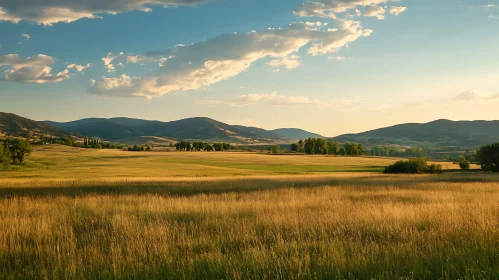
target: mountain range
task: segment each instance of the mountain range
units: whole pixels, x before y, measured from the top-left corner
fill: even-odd
[[[245,145],[278,143],[282,144],[295,142],[300,139],[313,138],[326,138],[320,135],[296,128],[285,128],[270,130],[238,125],[231,125],[208,118],[191,118],[168,122],[155,121],[127,118],[91,118],[68,122],[61,122],[47,121],[39,122],[8,113],[0,113],[0,134],[17,136],[38,135],[52,135],[61,137],[70,134],[87,137],[94,137],[126,144],[139,144],[149,142],[157,144],[167,144],[184,139],[211,142],[226,142]],[[475,148],[486,143],[499,141],[499,121],[452,121],[443,119],[427,123],[408,123],[367,131],[362,133],[341,135],[330,139],[343,143],[348,142],[361,143],[367,146],[392,145],[406,147],[430,147],[437,148],[448,147]]]
[[[168,122],[153,121],[127,118],[113,118],[109,119],[97,118],[84,119],[65,123],[49,121],[44,121],[43,123],[78,135],[92,137],[98,137],[105,140],[125,143],[130,142],[138,142],[146,140],[163,141],[163,142],[176,141],[184,139],[205,141],[210,142],[226,142],[242,144],[247,144],[270,143],[277,142],[281,143],[292,142],[301,138],[295,138],[296,136],[317,137],[322,137],[322,136],[299,129],[269,130],[253,127],[237,125],[231,125],[208,118],[199,117],[201,118],[191,118]]]

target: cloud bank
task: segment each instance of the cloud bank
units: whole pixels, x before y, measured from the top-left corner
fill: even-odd
[[[8,21],[17,23],[23,20],[49,26],[61,22],[69,23],[84,18],[98,18],[97,14],[114,14],[137,10],[147,12],[151,11],[151,5],[159,5],[164,7],[181,6],[193,6],[209,1],[207,0],[21,0],[0,0],[0,21]]]
[[[124,74],[115,78],[102,77],[97,80],[91,80],[88,90],[91,94],[106,96],[137,97],[150,98],[176,92],[199,89],[233,77],[248,69],[255,61],[269,57],[274,59],[273,65],[280,65],[290,69],[298,66],[299,62],[293,54],[306,47],[307,53],[314,56],[336,52],[350,43],[371,34],[371,30],[363,28],[358,21],[338,20],[338,28],[312,27],[304,23],[294,23],[283,29],[269,29],[262,32],[255,32],[226,34],[187,46],[181,45],[162,51],[150,52],[140,56],[126,58],[128,63],[150,62],[154,61],[159,62],[159,68],[146,76],[140,77],[132,77]],[[116,57],[110,53],[103,61],[107,68]]]

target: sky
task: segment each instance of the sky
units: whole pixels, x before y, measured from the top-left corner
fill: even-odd
[[[36,120],[70,121],[90,117],[128,117],[153,120],[168,121],[192,117],[208,117],[227,123],[269,128],[297,127],[328,136],[359,132],[406,122],[426,122],[438,119],[467,120],[490,120],[499,118],[499,0],[200,0],[26,0],[20,1],[0,0],[0,111],[13,113]]]

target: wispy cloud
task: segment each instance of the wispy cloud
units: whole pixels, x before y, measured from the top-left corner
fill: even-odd
[[[281,95],[275,92],[271,93],[265,94],[246,94],[226,100],[200,100],[196,104],[211,105],[245,106],[264,104],[278,106],[305,105],[312,105],[321,108],[343,108],[366,101],[366,99],[360,97],[356,97],[352,99],[345,99],[329,100],[325,101],[304,96],[297,96]]]

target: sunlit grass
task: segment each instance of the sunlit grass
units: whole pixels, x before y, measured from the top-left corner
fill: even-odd
[[[51,146],[38,148],[25,167],[16,167],[0,172],[0,279],[150,279],[478,279],[499,278],[499,175],[481,173],[408,176],[385,175],[373,172],[394,161],[389,159],[312,156],[277,156],[261,154],[227,153],[189,153],[161,152],[137,153],[114,151],[85,150]],[[456,168],[451,163],[443,168]],[[355,173],[346,173],[341,171],[363,171]]]
[[[236,178],[177,178],[122,180],[60,180],[33,182],[3,179],[0,187],[0,278],[80,278],[243,279],[290,279],[333,278],[354,279],[435,278],[439,279],[494,278],[499,277],[499,177],[494,175],[390,176],[370,174],[340,174],[324,176],[291,176]]]
[[[192,152],[128,152],[113,150],[96,150],[82,149],[59,146],[36,147],[26,166],[14,166],[0,173],[0,178],[31,178],[35,179],[60,178],[122,178],[145,177],[206,177],[239,176],[281,175],[298,174],[322,174],[342,172],[381,172],[385,166],[395,163],[395,159],[385,158],[351,157],[314,156],[298,155],[275,155],[251,153],[223,152],[224,153]],[[459,168],[453,163],[444,163],[444,170]]]

